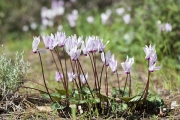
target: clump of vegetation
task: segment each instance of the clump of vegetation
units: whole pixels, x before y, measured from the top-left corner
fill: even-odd
[[[153,111],[152,114],[157,114],[161,112],[161,116],[164,115],[159,108],[163,107],[164,103],[160,96],[155,93],[150,93],[149,90],[150,75],[156,70],[160,70],[162,66],[156,66],[157,60],[157,56],[155,46],[149,45],[144,47],[144,51],[146,55],[145,58],[148,62],[148,77],[145,88],[139,93],[132,95],[131,72],[132,66],[134,63],[134,57],[130,58],[127,55],[126,61],[121,64],[125,74],[127,75],[124,86],[120,85],[119,75],[117,71],[118,62],[115,58],[115,55],[109,51],[105,53],[105,49],[109,41],[104,45],[103,40],[96,36],[87,36],[84,41],[82,37],[77,37],[76,35],[70,36],[66,36],[65,32],[58,32],[54,34],[43,36],[41,36],[47,50],[48,48],[51,53],[52,57],[56,66],[56,74],[54,78],[58,84],[62,83],[63,88],[55,88],[55,91],[51,93],[47,85],[42,60],[41,53],[45,53],[45,50],[37,48],[40,42],[41,37],[34,37],[32,44],[32,48],[34,53],[38,53],[40,60],[40,62],[44,84],[46,91],[39,90],[43,95],[47,99],[51,100],[51,108],[57,111],[61,117],[71,117],[71,110],[70,106],[74,105],[77,110],[74,114],[77,115],[84,115],[90,119],[94,116],[101,116],[105,118],[110,117],[122,117],[137,116],[141,116],[143,111]],[[89,57],[91,64],[92,75],[88,74],[84,69],[79,58],[82,52],[85,57]],[[118,84],[118,88],[113,88],[112,94],[110,94],[109,89],[109,83],[110,79],[108,77],[109,69],[111,69],[111,73],[114,73],[117,77],[117,81],[114,81]],[[98,54],[100,54],[102,62],[102,66],[97,65]],[[60,52],[63,52],[64,57],[62,62],[62,57],[60,57]],[[89,84],[89,81],[93,81],[93,84]],[[94,77],[90,80],[89,75]],[[102,86],[106,86],[104,90]],[[101,71],[98,72],[99,67]],[[56,55],[57,59],[54,59]],[[68,68],[68,62],[70,66]],[[101,92],[104,91],[105,93]]]
[[[27,75],[28,69],[29,64],[28,63],[24,61],[23,53],[22,53],[19,55],[18,51],[15,55],[15,59],[13,61],[12,59],[7,57],[5,53],[3,52],[0,56],[0,96],[1,94],[0,99],[2,100],[6,100],[10,99],[22,84],[24,79],[25,79]]]

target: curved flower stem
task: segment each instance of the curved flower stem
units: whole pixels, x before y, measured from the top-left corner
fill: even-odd
[[[149,65],[150,61],[148,59],[148,78],[145,89],[143,95],[144,93],[144,99],[143,101],[145,104],[146,100],[148,94],[149,84],[150,76]]]
[[[51,50],[51,54],[53,58],[54,62],[56,66],[57,71],[60,72],[56,62],[52,51]],[[62,81],[64,89],[66,89],[65,84],[63,78]]]
[[[77,83],[76,79],[74,79],[76,86],[78,90],[80,89]]]
[[[149,84],[150,76],[150,72],[148,72],[148,80],[145,88],[144,101],[145,104],[146,100],[148,94]]]
[[[82,91],[82,88],[80,78],[80,72],[77,62],[75,60],[75,65],[78,78],[79,83],[79,87]],[[77,82],[77,81],[76,80],[76,82]]]
[[[95,71],[95,66],[93,65],[93,61],[90,54],[89,55],[89,56],[91,63],[93,71],[95,83],[94,87],[95,85],[95,89],[97,89],[96,74]],[[93,54],[92,53],[92,55],[93,55]]]
[[[143,103],[144,102],[145,104],[146,99],[144,94],[149,94],[145,92],[147,92],[147,85],[149,87],[148,83],[149,85],[149,80],[150,74],[149,69],[148,70],[148,78],[145,89],[144,90],[139,100],[137,101],[140,101],[144,95]],[[148,68],[149,68],[149,59],[148,61]],[[146,97],[147,97],[147,96],[146,95]],[[139,102],[138,103],[139,105]]]
[[[78,59],[77,60],[77,61],[80,67],[82,72],[85,79],[90,92],[93,98],[94,98],[94,97],[91,90],[86,78],[84,72],[80,63]]]
[[[100,100],[100,104],[102,100],[101,101],[102,98],[100,94],[101,92],[100,93],[101,89],[101,86],[102,74],[104,67],[104,63],[101,70],[100,79],[101,80],[97,82],[99,82],[99,90]]]
[[[120,95],[120,83],[119,76],[117,70],[116,71],[115,70],[118,82],[119,93]]]
[[[57,54],[60,65],[63,75],[64,82],[64,86],[66,91],[67,91],[67,87],[65,81],[65,77],[64,76],[65,76],[62,64],[60,57],[60,54],[57,48],[55,47],[56,54]]]
[[[42,71],[43,79],[46,90],[52,102],[53,102],[53,101],[47,87],[46,80],[45,82],[44,69],[43,68],[41,56],[39,50],[38,53],[40,60]]]
[[[100,88],[98,77],[96,66],[96,53],[93,54],[92,52],[93,59],[94,65],[95,74],[96,76],[96,80],[98,88],[99,90]]]
[[[68,79],[67,74],[67,64],[66,59],[66,55],[64,47],[63,48],[64,55],[65,61],[65,65],[66,77],[66,82],[65,80],[66,84],[67,90],[68,88],[68,81],[67,77]]]
[[[101,70],[100,81],[100,90],[101,88],[102,75],[104,68],[105,64],[104,63]]]
[[[47,92],[34,88],[23,86],[19,86],[21,87],[31,89],[38,91],[42,93],[47,93]]]
[[[105,83],[106,89],[105,87],[106,91],[106,95],[108,98],[108,82],[107,78],[108,66],[106,66],[105,81]]]
[[[129,87],[129,98],[131,95],[131,76],[129,72],[129,78],[130,82]]]
[[[35,83],[43,87],[45,87],[45,86],[37,82],[32,80],[27,80],[33,83]],[[54,92],[55,91],[49,88],[48,89]]]
[[[66,87],[66,91],[68,91],[68,83],[67,70],[67,66],[66,59],[66,55],[64,47],[63,48],[64,55],[65,61],[65,71],[66,77],[65,75],[66,80],[65,78]],[[68,101],[69,103],[68,99],[69,95],[68,92],[66,92],[66,96],[67,104],[69,104]]]
[[[71,67],[74,74],[75,72],[74,67],[72,62],[71,59],[69,59],[71,64]]]
[[[80,101],[80,89],[77,83],[76,79],[74,79],[75,83],[77,87],[77,89],[79,94],[78,95]],[[74,82],[73,81],[73,83],[74,83]]]
[[[125,90],[127,83],[128,75],[127,73],[125,84],[123,92],[122,97],[124,96]]]
[[[64,72],[62,64],[60,57],[60,55],[59,51],[55,46],[55,50],[58,56],[58,58],[61,68],[63,74],[64,84],[65,89],[66,93],[66,100],[68,97],[68,90],[67,86]]]

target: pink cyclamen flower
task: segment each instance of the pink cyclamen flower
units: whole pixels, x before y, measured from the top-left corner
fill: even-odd
[[[134,57],[130,58],[129,59],[127,55],[126,61],[122,63],[121,64],[126,74],[129,74],[132,68],[132,66],[134,62]]]
[[[115,72],[117,69],[117,60],[115,60],[114,55],[115,54],[113,54],[109,63],[110,69],[111,67],[112,72]]]
[[[57,82],[61,82],[60,81],[63,77],[63,75],[56,71],[56,75],[55,78]]]
[[[68,74],[69,81],[71,82],[76,78],[76,74],[72,73],[74,72],[70,73],[68,71],[67,75]]]
[[[88,73],[86,73],[85,78],[83,74],[80,74],[80,79],[83,84],[86,84],[88,82],[86,81],[88,78]]]
[[[104,57],[104,53],[105,52],[101,53],[101,60],[106,64],[104,65],[109,66],[109,62],[111,61],[111,52],[109,50],[105,55]]]
[[[149,48],[146,44],[144,48],[143,48],[146,55],[145,59],[146,57],[146,60],[150,60],[150,56],[156,52],[155,47],[155,45],[153,46],[152,47],[150,43]]]
[[[40,42],[40,37],[33,37],[34,41],[33,39],[32,45],[32,49],[34,53],[37,53],[38,49],[38,46]]]

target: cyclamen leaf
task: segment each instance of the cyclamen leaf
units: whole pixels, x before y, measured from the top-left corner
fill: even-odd
[[[141,96],[137,95],[138,96],[134,96],[129,102],[135,102],[140,100]]]
[[[53,104],[52,102],[50,106],[52,110],[54,110],[61,109],[61,110],[65,108],[66,106],[61,105],[57,102],[53,102]]]

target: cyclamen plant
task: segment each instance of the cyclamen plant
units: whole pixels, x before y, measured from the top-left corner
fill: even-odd
[[[42,39],[45,45],[45,48],[50,50],[53,59],[57,69],[55,78],[57,82],[62,82],[65,91],[66,97],[66,107],[68,107],[71,101],[69,99],[69,92],[70,88],[69,85],[73,84],[72,90],[77,89],[79,94],[86,88],[87,88],[90,94],[86,94],[89,95],[95,99],[100,99],[100,107],[105,101],[109,105],[108,99],[110,99],[108,93],[109,93],[108,82],[108,69],[110,66],[112,73],[116,73],[118,85],[119,93],[120,95],[120,85],[119,76],[117,70],[118,62],[115,58],[114,53],[112,56],[110,51],[105,53],[104,50],[109,41],[105,44],[103,44],[103,40],[96,36],[87,36],[84,42],[83,37],[78,37],[75,35],[67,37],[64,32],[56,32],[58,33],[40,37],[34,37],[32,45],[33,52],[39,54],[42,69],[42,73],[45,87],[48,95],[52,102],[57,102],[57,97],[56,99],[49,93],[48,88],[46,84],[46,80],[44,76],[44,71],[42,63],[41,54],[41,50],[37,49],[40,42],[40,39]],[[161,66],[156,67],[157,57],[155,48],[155,44],[154,46],[149,45],[149,48],[147,45],[143,48],[146,55],[145,59],[148,61],[148,78],[145,89],[141,97],[146,101],[148,94],[150,75],[153,71],[161,69]],[[79,59],[82,52],[85,56],[89,56],[91,63],[94,79],[94,85],[92,90],[92,85],[90,86],[88,82],[88,73],[85,73]],[[131,97],[131,74],[132,66],[134,63],[134,57],[130,58],[127,55],[126,61],[120,64],[122,67],[126,75],[127,75],[124,88],[122,95],[123,96],[119,99],[123,98],[128,79],[130,80],[129,85],[129,97]],[[101,55],[101,59],[103,63],[101,73],[97,73],[97,61],[96,57],[99,52]],[[106,99],[105,100],[101,92],[103,76],[103,72],[105,72],[104,82],[105,86]],[[61,48],[64,54],[64,63],[65,67],[62,66],[62,60],[60,56],[60,52]],[[68,72],[67,63],[69,57],[72,72]],[[78,95],[78,98],[83,100],[87,97]],[[55,59],[54,54],[58,57],[58,61]],[[60,66],[56,63],[59,62]],[[76,94],[73,91],[72,94]]]
[[[144,51],[146,55],[145,59],[148,60],[148,79],[146,85],[145,90],[143,94],[144,94],[144,100],[145,102],[148,94],[149,85],[150,75],[151,71],[152,72],[155,70],[160,70],[161,68],[161,66],[156,67],[157,57],[156,50],[155,49],[155,45],[153,46],[151,46],[151,43],[148,48],[147,44],[144,48]]]

